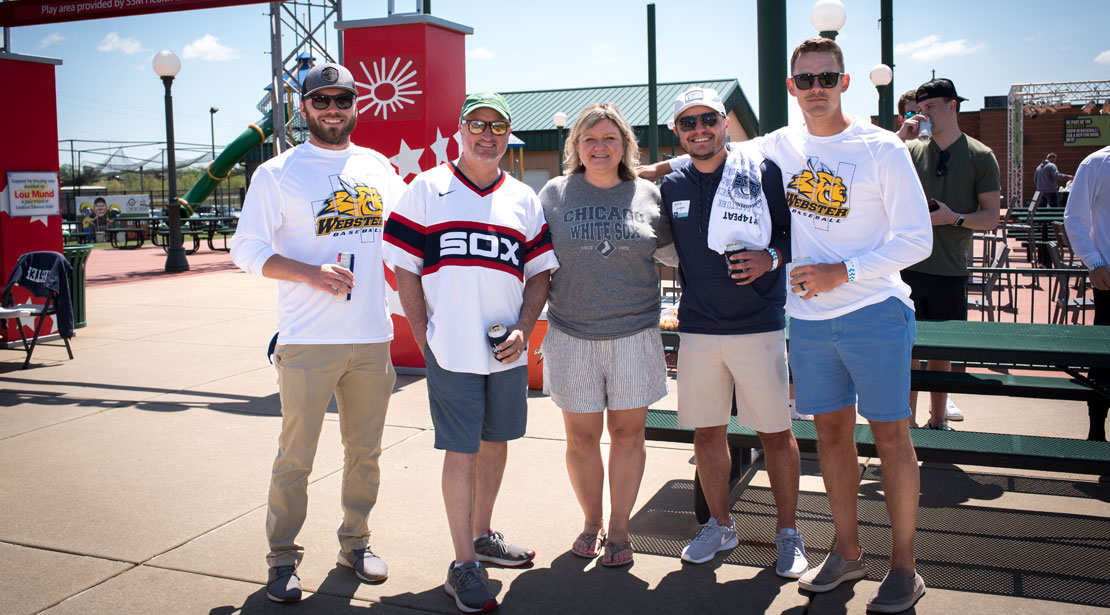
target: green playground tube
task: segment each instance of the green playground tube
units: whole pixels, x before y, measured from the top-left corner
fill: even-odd
[[[264,142],[266,138],[272,134],[272,120],[268,115],[257,124],[252,124],[245,130],[220,153],[208,167],[205,174],[183,197],[178,199],[182,208],[182,216],[191,216],[194,212],[193,206],[204,202],[216,188],[219,182],[225,179],[229,176],[232,169],[251,149]]]

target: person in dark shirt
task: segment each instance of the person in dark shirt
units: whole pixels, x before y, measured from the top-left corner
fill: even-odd
[[[767,160],[760,166],[761,177],[747,177],[750,186],[764,186],[772,223],[770,247],[750,249],[734,256],[726,270],[725,257],[708,247],[707,239],[713,201],[729,155],[725,145],[729,121],[719,95],[711,89],[691,88],[677,97],[674,108],[675,134],[692,161],[662,179],[663,214],[670,217],[683,292],[679,310],[679,332],[683,335],[679,355],[678,388],[679,424],[695,429],[694,445],[698,473],[712,517],[682,554],[682,559],[696,564],[711,560],[717,552],[739,544],[728,508],[728,478],[730,463],[726,434],[732,402],[735,397],[739,423],[756,431],[762,441],[777,511],[778,575],[797,579],[808,567],[801,536],[795,526],[800,461],[788,411],[788,376],[785,341],[785,284],[783,263],[789,260],[789,216],[779,169]]]

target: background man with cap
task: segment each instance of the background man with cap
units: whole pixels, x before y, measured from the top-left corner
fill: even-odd
[[[921,85],[916,92],[918,111],[932,120],[933,137],[929,140],[915,139],[922,114],[907,119],[898,133],[905,141],[931,209],[930,217],[933,230],[933,247],[930,257],[903,270],[901,277],[910,287],[916,318],[923,320],[967,320],[966,292],[969,275],[966,258],[974,230],[993,230],[999,222],[1000,202],[999,166],[990,148],[961,131],[957,121],[960,102],[967,100],[958,96],[952,82],[947,79],[935,79]],[[947,421],[963,421],[963,414],[949,400],[946,392],[931,392],[930,420],[923,426],[933,429],[949,429]],[[928,370],[951,371],[951,361],[929,360]],[[915,425],[917,392],[911,392],[911,420]],[[912,367],[920,368],[915,360]]]
[[[785,337],[785,262],[789,260],[789,218],[780,171],[771,161],[761,161],[758,177],[743,177],[754,192],[763,190],[771,216],[771,239],[769,248],[747,250],[734,257],[728,272],[721,254],[709,248],[707,238],[712,206],[727,161],[726,136],[729,122],[720,96],[714,90],[692,87],[674,100],[674,132],[690,158],[676,162],[677,169],[662,180],[663,214],[670,217],[683,292],[679,310],[679,330],[683,335],[679,358],[678,383],[679,423],[695,429],[694,445],[698,476],[712,517],[682,553],[682,559],[695,564],[710,561],[718,551],[734,548],[739,543],[728,506],[728,480],[730,464],[726,433],[734,398],[738,409],[737,422],[757,431],[764,449],[777,512],[777,575],[797,579],[808,567],[801,535],[794,524],[800,472],[799,452],[790,425]]]
[[[352,74],[343,66],[327,63],[312,67],[302,85],[301,111],[310,130],[310,140],[262,164],[253,176],[231,247],[232,260],[245,271],[278,280],[279,332],[274,356],[283,416],[282,428],[270,486],[266,527],[270,547],[268,597],[277,602],[295,602],[301,599],[301,585],[295,571],[303,556],[303,547],[294,542],[307,514],[307,484],[327,407],[333,394],[337,400],[345,459],[342,484],[339,564],[353,569],[361,581],[383,581],[388,575],[386,564],[369,550],[368,515],[377,498],[382,431],[395,376],[389,353],[392,325],[386,304],[382,251],[383,220],[407,187],[384,156],[373,150],[353,145],[348,138],[357,123],[356,88]],[[353,253],[351,268],[336,264],[338,253]]]
[[[512,567],[526,565],[536,553],[505,541],[503,534],[492,530],[492,512],[506,465],[508,441],[524,436],[527,413],[527,340],[547,298],[551,271],[558,267],[541,204],[532,189],[502,171],[498,165],[508,146],[511,116],[508,104],[501,95],[487,91],[466,97],[460,117],[460,158],[418,175],[386,224],[386,259],[396,272],[400,299],[416,341],[425,354],[430,413],[435,429],[435,448],[444,450],[442,489],[455,556],[443,588],[461,612],[485,612],[498,606],[479,567],[479,561]],[[509,336],[491,352],[487,330],[502,323]]]
[[[1060,173],[1055,163],[1057,158],[1057,153],[1048,153],[1035,171],[1034,180],[1035,187],[1041,194],[1038,202],[1038,206],[1058,207],[1058,188],[1064,182],[1074,177],[1071,175]]]

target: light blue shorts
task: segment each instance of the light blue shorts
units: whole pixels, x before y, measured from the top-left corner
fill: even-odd
[[[858,403],[858,412],[869,421],[884,422],[901,420],[910,417],[909,401],[911,353],[915,337],[915,323],[913,311],[897,298],[893,297],[836,318],[814,321],[790,319],[789,362],[793,380],[797,412],[804,414],[820,414],[837,410]]]

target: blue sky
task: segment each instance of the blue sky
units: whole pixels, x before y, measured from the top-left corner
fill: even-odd
[[[268,81],[270,61],[267,4],[18,28],[11,30],[12,52],[63,59],[57,70],[59,139],[164,140],[163,87],[151,68],[151,58],[159,49],[171,49],[182,58],[183,67],[174,84],[175,131],[178,143],[209,143],[209,108],[216,105],[215,136],[218,148],[261,117],[255,108]],[[895,90],[900,93],[936,75],[953,79],[969,110],[981,108],[985,95],[1005,95],[1013,83],[1110,80],[1110,40],[1105,34],[1110,4],[1101,2],[1010,0],[933,0],[929,2],[894,2]],[[433,15],[472,27],[476,32],[467,39],[467,90],[493,89],[507,91],[647,82],[645,2],[618,0],[513,2],[478,0],[435,0],[432,4]],[[656,0],[659,81],[736,78],[755,107],[758,102],[756,0]],[[845,0],[849,17],[839,37],[853,81],[843,103],[850,114],[868,115],[877,109],[877,95],[867,75],[880,60],[879,0]],[[787,0],[788,47],[816,33],[808,18],[813,0]],[[386,16],[386,0],[345,0],[344,15],[349,20]],[[397,0],[397,10],[411,9],[413,1]],[[800,121],[791,99],[791,122]],[[327,38],[335,45],[334,29]]]

